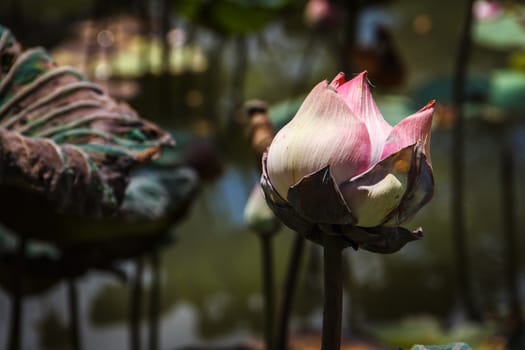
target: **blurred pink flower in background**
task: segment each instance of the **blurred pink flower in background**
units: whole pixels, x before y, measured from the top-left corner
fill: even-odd
[[[474,2],[473,8],[473,12],[474,16],[477,20],[484,21],[492,20],[498,17],[502,12],[502,7],[501,3],[497,1],[485,0],[479,0]]]

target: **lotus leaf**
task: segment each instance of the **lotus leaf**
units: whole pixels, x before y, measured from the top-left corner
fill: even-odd
[[[4,202],[13,200],[17,202],[31,201],[32,196],[38,196],[40,202],[58,212],[99,217],[110,215],[118,209],[122,201],[132,168],[159,155],[162,147],[173,144],[172,138],[156,126],[142,119],[128,106],[113,99],[99,86],[86,80],[82,74],[68,67],[58,67],[43,49],[35,48],[24,51],[8,29],[0,26],[0,190]]]

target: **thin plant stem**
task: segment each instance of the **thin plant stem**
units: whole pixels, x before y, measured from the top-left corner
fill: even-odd
[[[452,95],[453,95],[453,107],[456,113],[456,117],[452,139],[452,162],[451,166],[452,170],[452,194],[451,198],[452,202],[451,208],[452,228],[452,233],[456,263],[455,268],[457,272],[457,283],[460,306],[464,308],[467,318],[473,321],[480,321],[481,317],[475,305],[470,273],[470,265],[468,257],[466,233],[464,202],[464,190],[465,186],[464,175],[464,114],[463,107],[465,86],[465,82],[467,74],[467,68],[471,50],[472,12],[473,0],[466,1],[465,17],[461,36],[457,53]]]
[[[159,253],[157,249],[153,249],[150,254],[152,278],[150,290],[149,320],[150,324],[149,335],[149,350],[159,350],[159,339],[160,337],[158,323],[159,323],[160,301],[161,296],[160,285],[160,262]]]
[[[68,298],[68,302],[70,322],[71,345],[73,350],[79,350],[82,348],[81,344],[81,340],[79,320],[78,299],[78,293],[74,277],[68,276],[67,280]]]
[[[142,342],[141,337],[141,328],[142,312],[143,308],[142,304],[143,296],[143,278],[144,262],[143,258],[140,256],[135,259],[135,264],[136,272],[132,287],[130,302],[130,345],[131,350],[140,350]]]
[[[514,179],[515,166],[512,154],[512,150],[508,142],[504,141],[501,152],[501,167],[502,205],[502,212],[503,226],[505,238],[506,277],[509,295],[509,304],[511,315],[511,320],[513,323],[513,331],[519,331],[523,326],[523,320],[522,309],[519,291],[519,275],[518,268],[519,264],[518,253],[518,240],[516,234],[516,211]]]
[[[246,77],[249,61],[249,50],[247,38],[243,36],[238,36],[234,38],[235,62],[231,77],[231,81],[232,89],[231,89],[229,110],[227,115],[229,119],[226,121],[230,124],[234,117],[237,110],[244,100],[246,81]]]
[[[273,248],[272,244],[273,240],[273,235],[265,234],[259,234],[261,242],[262,264],[263,286],[263,293],[265,300],[265,313],[264,317],[265,321],[265,349],[269,350],[274,349],[274,334],[275,328],[274,324],[275,316],[275,297],[273,255]]]
[[[348,0],[341,3],[344,7],[343,10],[346,16],[345,25],[343,29],[342,40],[337,42],[340,53],[340,61],[339,65],[341,71],[349,73],[356,71],[356,65],[353,58],[348,52],[356,47],[356,42],[357,22],[360,11],[359,3],[355,0]]]
[[[21,333],[22,315],[23,283],[23,278],[25,267],[25,255],[27,244],[27,237],[21,237],[18,241],[16,260],[16,265],[13,271],[13,287],[14,285],[11,314],[10,329],[8,345],[8,349],[13,350],[17,350],[21,348]]]
[[[341,342],[342,318],[342,255],[343,247],[339,237],[327,234],[323,236],[324,258],[324,298],[323,321],[322,346],[320,350],[339,350]]]
[[[163,74],[170,75],[171,49],[170,42],[169,44],[168,34],[170,30],[171,8],[171,1],[163,0],[159,0],[158,6],[161,12],[160,17],[161,24],[160,25],[160,33],[161,39],[163,64],[162,69]]]
[[[302,234],[296,233],[292,246],[291,253],[289,258],[288,267],[283,288],[283,292],[277,322],[276,347],[277,350],[287,350],[288,346],[289,328],[289,324],[293,301],[295,294],[299,272],[300,263],[301,263],[304,251],[304,243],[305,239]]]

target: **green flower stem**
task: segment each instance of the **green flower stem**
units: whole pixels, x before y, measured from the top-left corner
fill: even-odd
[[[81,340],[79,320],[78,299],[78,292],[76,286],[74,277],[68,275],[67,282],[68,296],[68,300],[70,323],[71,345],[73,350],[79,350],[82,348],[81,344]]]
[[[132,287],[130,302],[130,350],[140,350],[142,341],[141,340],[141,332],[140,327],[142,315],[143,283],[143,279],[144,259],[140,256],[135,259],[136,275]]]
[[[288,345],[289,321],[298,278],[300,263],[302,259],[304,250],[304,243],[305,239],[301,233],[296,233],[291,252],[288,264],[288,268],[283,288],[283,293],[277,323],[276,350],[288,350]]]
[[[25,260],[25,255],[27,244],[27,237],[20,237],[18,243],[18,249],[16,259],[16,265],[13,271],[13,285],[14,287],[11,313],[10,332],[8,344],[8,350],[17,350],[21,348],[21,334],[22,312],[23,284],[23,279]]]
[[[322,345],[321,350],[339,350],[341,342],[342,306],[342,255],[343,247],[340,237],[325,234],[323,238],[324,256],[324,301],[323,322]]]
[[[274,340],[275,298],[273,255],[273,248],[272,244],[273,240],[273,235],[263,234],[259,234],[261,242],[262,264],[263,286],[263,293],[265,300],[265,312],[264,316],[265,320],[265,349],[274,349]]]

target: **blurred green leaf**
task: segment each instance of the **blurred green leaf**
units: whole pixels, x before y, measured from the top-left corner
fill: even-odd
[[[389,124],[393,126],[400,122],[401,120],[417,111],[417,109],[424,106],[424,104],[415,109],[411,100],[405,96],[397,95],[378,95],[375,100],[384,118]]]
[[[304,100],[305,96],[300,96],[300,97],[288,99],[277,103],[271,106],[269,110],[269,115],[272,123],[275,127],[277,131],[280,129],[290,121],[294,116],[298,110]]]
[[[213,13],[213,20],[220,30],[232,34],[242,34],[259,30],[269,23],[273,16],[273,10],[266,8],[260,8],[242,5],[228,1],[220,1],[214,6]]]
[[[525,46],[525,28],[522,23],[522,19],[524,10],[522,7],[516,7],[512,10],[508,9],[501,15],[493,20],[479,21],[475,23],[473,31],[474,41],[479,44],[493,49],[504,50],[519,48]]]
[[[500,108],[513,111],[523,111],[525,108],[525,72],[522,72],[510,70],[499,70],[492,74],[489,103],[494,106]]]
[[[404,319],[400,321],[375,327],[371,331],[378,339],[390,346],[394,346],[406,349],[416,350],[430,349],[434,350],[443,348],[424,347],[418,348],[410,348],[415,344],[448,344],[452,345],[457,344],[458,340],[464,341],[478,349],[483,348],[485,342],[495,334],[496,330],[493,325],[481,325],[469,323],[465,323],[458,325],[451,329],[445,330],[441,325],[437,319],[429,317],[414,317]],[[457,348],[463,350],[471,348],[469,348]]]
[[[258,0],[254,1],[242,0],[224,0],[206,1],[182,0],[178,5],[179,13],[184,17],[202,24],[224,34],[243,34],[258,31],[271,22],[281,10],[292,3],[292,0]]]
[[[451,104],[453,98],[452,94],[453,82],[452,77],[438,77],[440,78],[433,79],[418,86],[414,89],[412,95],[416,106],[423,106],[431,100],[434,99],[439,103],[444,104]],[[472,76],[467,78],[465,85],[465,101],[481,101],[486,100],[489,92],[491,83],[490,78],[477,76]]]

